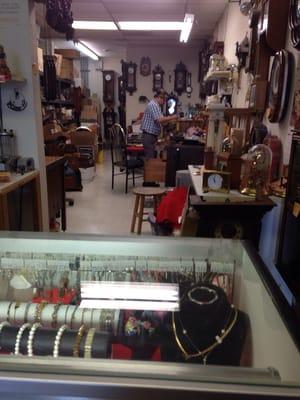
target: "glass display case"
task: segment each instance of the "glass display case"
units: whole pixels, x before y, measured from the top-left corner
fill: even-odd
[[[235,240],[187,238],[128,237],[124,238],[59,234],[7,233],[0,233],[0,396],[6,399],[104,399],[184,397],[207,399],[299,398],[300,384],[299,324],[280,295],[261,260],[249,244]]]

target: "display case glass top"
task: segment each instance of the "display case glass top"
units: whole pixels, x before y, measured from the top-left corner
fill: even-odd
[[[114,238],[97,236],[14,234],[2,233],[0,237],[0,336],[1,356],[0,379],[8,373],[14,376],[21,373],[28,377],[37,369],[46,377],[54,372],[55,381],[68,377],[76,380],[76,375],[81,375],[83,381],[90,379],[118,378],[120,386],[122,381],[149,382],[156,379],[162,386],[172,379],[174,389],[180,382],[186,390],[192,382],[201,391],[210,382],[221,386],[224,393],[233,385],[245,385],[250,392],[254,388],[260,393],[293,393],[300,388],[300,359],[296,334],[287,320],[276,294],[269,283],[268,275],[254,251],[240,241],[211,239],[151,238]],[[121,302],[121,307],[115,308],[115,302]],[[176,300],[178,307],[171,307]],[[135,301],[135,308],[130,301]]]

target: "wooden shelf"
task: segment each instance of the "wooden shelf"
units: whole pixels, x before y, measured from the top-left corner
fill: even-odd
[[[222,70],[224,71],[220,71],[208,72],[208,74],[204,77],[204,81],[215,80],[229,80],[232,76],[232,72],[227,70]]]

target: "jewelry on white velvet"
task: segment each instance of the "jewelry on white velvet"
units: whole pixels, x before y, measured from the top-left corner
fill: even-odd
[[[30,330],[27,342],[27,354],[30,358],[31,357],[34,355],[33,352],[33,348],[34,336],[38,328],[42,326],[41,325],[39,322],[37,322],[33,324]]]
[[[63,324],[59,329],[56,335],[54,342],[53,352],[53,356],[54,358],[58,358],[59,356],[59,348],[61,340],[62,337],[64,332],[68,327],[66,324]]]
[[[24,323],[19,329],[16,337],[14,353],[15,355],[19,355],[20,347],[20,343],[23,333],[27,328],[31,327],[31,324],[29,323]]]

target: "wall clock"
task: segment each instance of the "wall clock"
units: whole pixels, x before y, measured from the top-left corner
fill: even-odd
[[[175,74],[174,87],[175,92],[179,95],[186,91],[187,81],[187,70],[185,64],[184,65],[181,61],[180,63],[176,65],[176,67],[174,71]]]
[[[193,89],[191,85],[191,73],[187,73],[187,85],[186,87],[187,97],[190,98],[192,93]]]
[[[274,58],[271,71],[269,94],[268,107],[268,118],[271,123],[280,122],[284,118],[289,101],[291,85],[293,65],[293,55],[289,52],[285,50],[280,50],[282,51],[277,52]]]
[[[125,105],[126,101],[126,93],[124,80],[123,76],[119,76],[118,79],[118,97],[120,104]]]
[[[153,74],[153,90],[154,92],[158,92],[159,90],[163,89],[164,73],[164,72],[161,66],[157,64],[152,72]]]
[[[115,97],[114,93],[115,81],[115,72],[110,70],[111,71],[102,71],[103,75],[103,102],[105,103],[114,104]]]
[[[151,61],[149,57],[142,57],[140,65],[140,74],[145,77],[150,75],[151,71]]]
[[[265,34],[266,42],[271,49],[276,52],[285,47],[289,10],[289,6],[290,0],[280,0],[280,8],[279,5],[278,0],[262,0],[261,11],[259,25],[259,34]]]
[[[131,62],[126,62],[122,60],[121,59],[122,69],[122,74],[124,78],[124,82],[126,91],[128,91],[131,96],[137,89],[136,84],[136,72],[137,64],[130,61]]]
[[[258,34],[258,26],[260,14],[260,11],[253,9],[251,13],[250,12],[249,22],[249,26],[251,29],[249,44],[249,50],[248,55],[246,61],[245,72],[254,74],[255,70],[255,65],[256,49]]]
[[[297,49],[298,50],[300,50],[300,0],[292,0],[291,3],[290,8],[289,21],[289,25],[291,29],[291,40],[293,47]]]

